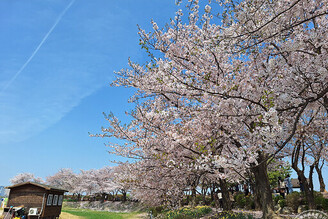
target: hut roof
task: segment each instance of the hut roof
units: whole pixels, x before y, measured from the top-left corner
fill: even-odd
[[[56,187],[44,184],[33,182],[25,182],[17,184],[10,186],[6,187],[6,189],[10,189],[26,185],[32,185],[40,187],[46,189],[44,190],[56,191],[63,192],[67,192],[69,191],[60,188],[56,188]]]

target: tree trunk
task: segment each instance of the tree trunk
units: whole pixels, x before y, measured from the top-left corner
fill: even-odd
[[[116,192],[115,190],[114,201],[116,201],[118,200],[118,191],[119,193],[118,189]]]
[[[221,208],[222,206],[220,204],[220,200],[219,202],[218,196],[219,190],[217,189],[213,192],[214,194],[213,198],[214,196],[215,207],[217,208]]]
[[[126,202],[127,200],[127,193],[124,191],[122,191],[123,198],[123,202]]]
[[[252,171],[255,177],[255,184],[257,192],[257,194],[260,200],[262,208],[263,216],[262,218],[267,219],[271,219],[280,218],[276,213],[275,215],[272,197],[272,194],[268,177],[267,172],[267,163],[264,161],[266,156],[261,153],[259,153],[258,161],[258,165],[254,166],[252,169]]]
[[[306,200],[307,200],[309,207],[309,209],[316,209],[316,205],[315,204],[313,190],[311,190],[308,182],[307,181],[303,171],[302,171],[297,167],[292,166],[293,168],[296,172],[303,186]]]
[[[211,202],[215,201],[214,196],[215,191],[214,193],[215,190],[215,184],[212,184],[211,188],[210,188]]]
[[[193,208],[196,204],[196,187],[194,187],[192,188],[191,201],[191,205]]]
[[[306,181],[308,182],[309,194],[310,192],[309,197],[310,197],[312,202],[311,205],[312,208],[310,208],[310,202],[309,204],[309,208],[312,209],[316,209],[316,206],[314,198],[313,180],[313,174],[315,166],[315,164],[314,164],[310,166],[309,177],[308,181],[307,179]]]
[[[305,157],[304,146],[303,142],[299,141],[296,144],[292,154],[292,167],[295,171],[297,174],[300,181],[300,183],[302,183],[306,199],[308,203],[309,209],[316,209],[314,198],[313,190],[312,177],[314,165],[310,165],[310,173],[309,175],[310,185],[307,181],[304,173],[305,167],[304,168]],[[300,156],[302,159],[301,158],[302,171],[298,166]],[[303,150],[301,152],[301,150],[302,145],[303,146]]]
[[[195,206],[196,204],[197,187],[199,185],[200,177],[199,175],[195,175],[192,181],[191,187],[192,195],[191,206]]]
[[[223,206],[222,206],[224,211],[231,211],[232,209],[232,204],[230,198],[228,187],[226,180],[222,179],[220,179],[220,185],[222,196],[222,202]]]
[[[260,197],[261,191],[258,190],[257,188],[258,188],[255,184],[254,179],[253,181],[254,177],[255,176],[250,175],[249,178],[250,178],[249,182],[251,187],[252,192],[253,190],[253,194],[254,200],[255,210],[260,211],[262,209]]]
[[[101,196],[102,194],[101,201],[102,202],[104,202],[106,197],[106,193],[102,193]]]
[[[202,190],[201,188],[203,203],[203,205],[206,205],[206,196],[208,188],[208,187],[204,185],[206,183],[204,182],[203,181]]]
[[[261,192],[263,192],[259,190],[257,186],[254,186],[253,188],[254,194],[254,198],[255,210],[260,210],[262,209],[261,198]]]
[[[81,195],[82,194],[78,193],[77,198],[78,201],[81,201]]]
[[[325,185],[324,180],[322,174],[322,168],[323,164],[319,169],[319,164],[316,164],[315,167],[316,171],[318,175],[320,186],[320,192],[325,192]]]

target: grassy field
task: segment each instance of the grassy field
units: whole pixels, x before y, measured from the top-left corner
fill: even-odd
[[[62,211],[70,214],[82,217],[86,219],[133,219],[144,218],[142,217],[146,215],[143,213],[138,212],[128,213],[117,213],[113,212],[97,211],[82,209],[73,209],[63,208]]]

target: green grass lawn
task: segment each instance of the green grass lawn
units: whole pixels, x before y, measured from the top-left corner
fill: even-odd
[[[141,213],[140,212],[126,213],[120,213],[101,211],[97,211],[82,209],[75,209],[65,208],[61,211],[69,213],[73,215],[80,216],[89,219],[129,219],[140,218],[136,216]]]

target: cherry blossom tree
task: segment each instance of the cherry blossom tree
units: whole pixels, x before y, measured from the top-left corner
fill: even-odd
[[[96,177],[95,177],[97,170],[93,169],[90,170],[80,170],[79,177],[80,180],[79,185],[80,190],[81,190],[87,195],[92,195],[98,192],[98,185],[96,181]]]
[[[93,194],[101,194],[102,197],[102,201],[104,201],[107,195],[111,194],[112,193],[113,195],[117,193],[116,191],[120,189],[119,185],[115,182],[115,172],[114,167],[107,167],[107,166],[100,169],[94,169],[86,172],[81,170],[83,176],[87,175],[86,177],[82,177],[81,181],[85,181],[86,182],[82,184],[85,185],[92,185],[93,189]],[[88,191],[88,189],[85,190]]]
[[[73,169],[67,168],[62,168],[52,176],[48,176],[46,179],[47,184],[60,188],[64,189],[68,191],[74,195],[77,195],[77,199],[80,200],[83,192],[81,188],[81,177],[72,170]]]
[[[311,110],[305,113],[299,125],[298,131],[296,133],[293,139],[293,144],[291,145],[292,153],[291,155],[292,159],[292,167],[296,172],[301,183],[302,183],[306,198],[310,208],[315,208],[314,194],[313,181],[313,176],[314,170],[317,170],[319,178],[319,183],[322,179],[323,182],[321,170],[322,166],[326,160],[327,152],[326,145],[327,133],[326,135],[328,126],[326,118],[327,117],[326,110],[322,107],[315,110]],[[325,184],[320,183],[320,188],[324,191]],[[308,166],[309,171],[308,178],[305,172]],[[321,166],[319,169],[319,163]]]
[[[73,170],[69,168],[63,168],[58,171],[58,172],[51,176],[49,176],[46,178],[46,182],[50,185],[52,185],[56,187],[65,189],[69,191],[73,191],[74,189],[74,187],[77,181],[77,177]]]
[[[129,185],[125,179],[129,179],[126,174],[127,174],[125,165],[124,164],[114,167],[110,167],[106,166],[102,168],[98,169],[82,170],[78,173],[74,173],[72,169],[66,168],[61,169],[53,175],[47,177],[47,183],[50,185],[68,190],[68,191],[74,195],[77,195],[77,199],[81,201],[81,195],[101,195],[103,202],[108,194],[115,196],[118,192],[122,193],[126,201],[126,196],[129,191]]]
[[[17,175],[10,179],[11,184],[16,184],[25,182],[29,182],[44,183],[44,180],[43,179],[39,177],[35,177],[34,174],[30,173],[21,173]]]
[[[143,160],[136,165],[135,173],[143,179],[139,180],[137,177],[130,181],[134,182],[133,190],[138,188],[148,194],[154,194],[148,199],[145,198],[145,194],[141,195],[144,201],[150,200],[153,205],[158,198],[157,203],[161,203],[165,202],[170,205],[179,203],[183,197],[181,194],[189,188],[192,193],[192,197],[196,199],[196,194],[197,188],[203,175],[210,175],[220,182],[222,193],[226,204],[230,201],[227,187],[225,177],[230,178],[230,183],[241,178],[236,176],[237,169],[241,172],[246,161],[241,160],[227,163],[217,155],[221,153],[228,153],[228,149],[222,145],[223,143],[215,140],[219,135],[216,130],[221,127],[215,127],[216,123],[212,124],[203,119],[204,123],[201,122],[189,121],[182,124],[173,124],[174,117],[168,113],[161,113],[161,117],[155,119],[155,115],[139,113],[132,113],[135,119],[134,123],[141,122],[136,125],[131,124],[129,128],[120,126],[120,122],[114,117],[109,117],[112,128],[105,129],[117,138],[128,139],[132,142],[127,142],[124,148],[114,145],[110,145],[113,150],[112,152],[120,155]],[[234,139],[221,136],[221,140],[227,144]],[[184,132],[177,133],[176,130],[184,130]],[[220,175],[223,180],[218,180]],[[232,207],[227,205],[227,210]],[[232,177],[227,177],[229,173]],[[159,111],[158,107],[155,111]]]
[[[327,117],[327,113],[321,111],[322,115],[323,116],[316,117],[317,121],[316,121],[314,126],[312,126],[308,133],[305,144],[307,145],[308,150],[307,155],[309,158],[311,164],[310,166],[310,170],[314,168],[315,168],[316,172],[317,172],[320,185],[320,192],[325,192],[325,185],[322,173],[322,170],[325,164],[327,164],[328,158],[328,146],[327,148],[328,143],[327,134],[328,130],[328,126],[325,122],[325,117]]]
[[[114,137],[126,140],[126,144],[120,145],[110,144],[114,153],[128,157],[144,159],[156,158],[165,162],[170,162],[178,168],[181,164],[188,168],[203,169],[217,175],[219,179],[228,179],[233,175],[240,174],[241,179],[246,171],[250,170],[254,175],[256,192],[261,200],[264,218],[273,218],[274,214],[270,186],[267,174],[267,163],[286,150],[298,130],[301,118],[308,111],[316,111],[321,107],[327,105],[326,101],[328,89],[328,64],[326,59],[328,50],[327,11],[328,4],[326,0],[318,1],[298,0],[290,1],[282,0],[268,1],[264,0],[218,1],[220,8],[214,3],[207,5],[202,14],[197,0],[188,3],[188,22],[184,24],[182,10],[177,11],[177,15],[166,27],[161,30],[153,20],[153,30],[150,34],[140,28],[140,43],[151,58],[144,66],[130,61],[130,68],[121,70],[114,85],[133,87],[138,90],[130,100],[137,103],[136,108],[131,114],[134,120],[129,126],[122,125],[118,119],[109,115],[110,128],[104,128],[102,137]]]
[[[123,175],[121,171],[119,173],[121,183],[122,182],[131,190],[131,194],[133,198],[138,200],[151,206],[165,205],[168,206],[177,206],[183,197],[183,189],[187,187],[187,185],[183,179],[185,179],[181,172],[174,168],[168,168],[164,165],[158,168],[157,164],[161,164],[153,161],[148,162],[140,161],[135,163],[129,164],[125,163],[122,167],[124,168]]]

